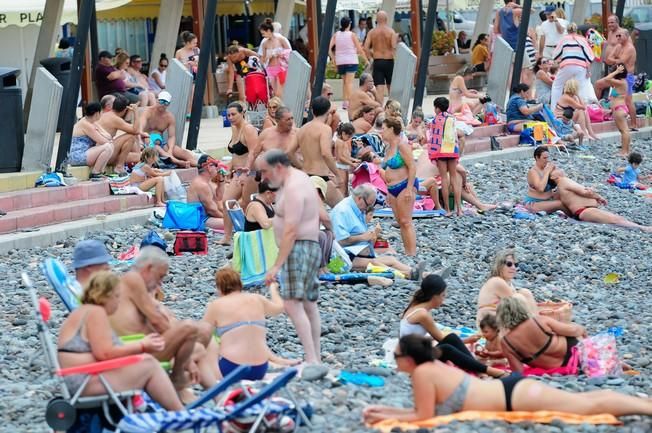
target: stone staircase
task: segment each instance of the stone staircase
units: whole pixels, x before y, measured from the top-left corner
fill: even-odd
[[[88,168],[74,167],[71,173],[81,181],[72,186],[48,188],[33,188],[34,182],[41,173],[37,172],[28,172],[0,174],[0,209],[8,214],[0,217],[0,235],[29,231],[44,226],[77,221],[90,217],[102,215],[117,214],[153,206],[153,200],[148,200],[147,195],[111,195],[108,181],[92,182],[88,180]],[[518,146],[519,137],[515,134],[507,134],[504,125],[493,125],[476,127],[473,134],[467,138],[464,155],[470,155],[490,151],[490,137],[495,135],[504,150]],[[592,124],[597,134],[617,131],[614,121]],[[197,174],[197,169],[176,169],[182,183],[190,182]],[[647,126],[647,119],[639,119],[639,126]]]
[[[0,218],[0,234],[6,234],[32,230],[39,227],[84,219],[93,216],[113,214],[153,206],[154,199],[148,199],[147,195],[111,195],[109,181],[81,181],[74,185],[62,187],[38,188],[31,188],[8,192],[0,193],[0,209],[8,213]],[[197,174],[197,169],[177,169],[176,171],[182,182],[190,182]]]

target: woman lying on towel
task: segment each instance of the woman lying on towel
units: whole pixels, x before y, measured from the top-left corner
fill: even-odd
[[[271,300],[257,294],[242,292],[243,287],[239,274],[231,268],[225,267],[217,271],[215,277],[216,284],[220,297],[209,304],[206,310],[203,320],[215,327],[215,334],[220,338],[219,359],[218,364],[221,374],[225,376],[241,365],[246,364],[253,367],[250,373],[243,379],[250,380],[261,380],[265,375],[268,368],[268,361],[284,365],[293,365],[299,363],[279,358],[272,354],[266,342],[266,317],[279,315],[284,311],[283,302],[278,291],[277,285],[270,286]]]
[[[371,424],[386,419],[394,419],[407,422],[429,419],[436,415],[446,415],[462,411],[557,411],[582,415],[605,414],[620,416],[637,414],[652,415],[652,403],[650,399],[630,396],[608,390],[574,393],[563,391],[524,377],[518,373],[496,380],[482,380],[469,375],[440,361],[442,353],[436,348],[432,348],[430,339],[416,335],[408,335],[401,338],[394,353],[398,371],[405,372],[411,376],[415,407],[410,409],[375,405],[366,407],[363,412],[364,421]]]
[[[528,308],[534,313],[538,312],[538,306],[531,292],[527,289],[516,289],[513,285],[513,280],[516,274],[518,267],[516,260],[515,252],[510,249],[498,251],[494,260],[491,270],[490,278],[481,288],[478,297],[478,307],[476,319],[478,325],[484,316],[488,314],[494,314],[497,306],[502,298],[514,296],[521,297],[525,302]]]
[[[437,346],[440,354],[439,359],[445,362],[449,361],[456,366],[467,371],[482,374],[487,374],[493,377],[501,377],[507,373],[503,370],[489,367],[477,361],[469,351],[457,334],[453,333],[446,335],[438,328],[430,312],[443,305],[446,295],[446,284],[442,277],[434,274],[430,274],[422,280],[420,289],[415,292],[411,301],[401,316],[399,336],[401,337],[412,334],[430,337],[439,343]]]
[[[501,300],[497,308],[496,317],[502,336],[501,343],[502,351],[506,356],[513,371],[522,372],[524,365],[537,368],[548,369],[564,367],[568,364],[579,338],[587,337],[586,330],[581,325],[570,323],[562,323],[550,317],[541,315],[534,317],[522,300],[514,297],[509,297]]]
[[[58,350],[58,358],[62,368],[67,368],[134,355],[143,354],[143,359],[137,363],[105,372],[102,375],[116,392],[138,389],[143,389],[156,401],[168,410],[182,410],[183,406],[171,381],[156,359],[148,353],[163,351],[165,343],[159,334],[151,334],[138,342],[123,344],[111,328],[108,316],[114,313],[118,307],[120,295],[120,279],[117,275],[107,271],[99,271],[89,280],[81,299],[83,305],[72,312],[63,323],[59,331]],[[107,390],[97,376],[93,376],[81,392],[81,396],[94,396],[107,394]],[[83,374],[64,376],[69,392],[74,395],[81,387],[87,376]]]

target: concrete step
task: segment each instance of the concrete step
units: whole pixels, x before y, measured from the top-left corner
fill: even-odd
[[[14,192],[0,193],[0,209],[6,212],[9,212],[32,208],[59,204],[67,202],[101,198],[109,196],[110,190],[108,181],[85,181],[72,186],[58,187],[52,187],[32,188]]]
[[[112,214],[130,210],[144,208],[153,205],[154,199],[148,200],[147,195],[128,195],[108,196],[98,198],[64,201],[62,203],[28,208],[9,212],[4,216],[0,217],[0,233],[12,233],[22,230],[86,218],[90,216],[105,214]]]
[[[485,125],[474,127],[474,130],[470,137],[476,138],[477,137],[487,137],[500,135],[506,133],[505,124],[496,124],[494,125]]]
[[[468,155],[480,152],[491,151],[490,141],[490,137],[482,137],[476,138],[472,135],[467,137],[464,149],[464,155]],[[519,146],[519,135],[496,135],[496,138],[500,143],[503,149]]]
[[[190,183],[198,174],[198,169],[196,168],[190,168],[186,169],[175,169],[174,171],[176,172],[180,179],[182,183]]]
[[[5,192],[16,191],[34,188],[35,182],[43,173],[38,171],[31,171],[27,172],[7,173],[0,173],[0,193]],[[70,172],[76,178],[81,181],[88,180],[90,171],[88,167],[71,167]]]

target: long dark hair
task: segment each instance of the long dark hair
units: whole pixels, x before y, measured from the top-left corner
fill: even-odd
[[[402,318],[409,308],[417,304],[428,302],[435,296],[439,295],[445,291],[447,286],[445,281],[441,276],[434,274],[430,274],[423,279],[420,287],[413,295],[412,299],[401,315]]]
[[[473,46],[473,48],[474,48],[481,43],[484,38],[487,37],[487,34],[483,33],[480,33],[476,41]]]
[[[410,334],[400,338],[398,346],[401,354],[412,358],[417,365],[427,362],[432,362],[440,358],[440,350],[436,348],[433,348],[431,339],[417,334]]]

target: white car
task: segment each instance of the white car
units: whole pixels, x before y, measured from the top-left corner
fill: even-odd
[[[471,21],[466,19],[463,15],[456,11],[438,10],[438,16],[446,23],[449,30],[453,30],[453,29],[457,32],[464,30],[470,38],[473,33],[475,26],[475,21]],[[452,23],[448,18],[448,13],[452,14]]]

